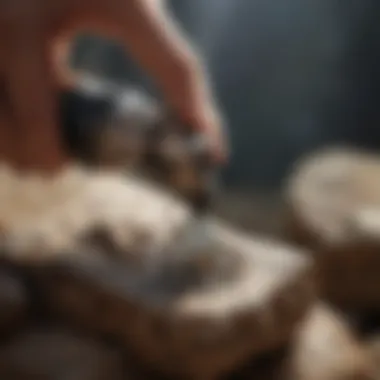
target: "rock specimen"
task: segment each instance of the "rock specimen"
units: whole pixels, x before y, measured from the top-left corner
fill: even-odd
[[[342,306],[356,310],[378,310],[380,306],[380,293],[378,289],[380,270],[380,157],[348,149],[331,149],[317,153],[299,165],[290,179],[286,194],[289,205],[289,213],[288,236],[294,241],[304,244],[313,250],[321,267],[321,274],[325,295],[332,301]]]
[[[120,168],[124,170],[132,170],[147,174],[154,179],[192,202],[198,207],[204,208],[210,200],[210,193],[213,189],[215,178],[207,147],[206,137],[202,134],[196,133],[186,126],[182,124],[161,105],[145,93],[130,85],[120,86],[92,76],[81,76],[74,88],[62,90],[60,101],[60,118],[66,145],[74,157],[92,167]]]

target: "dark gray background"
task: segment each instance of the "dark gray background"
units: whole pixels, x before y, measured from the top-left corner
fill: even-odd
[[[228,122],[233,154],[229,167],[225,170],[224,177],[228,184],[239,186],[243,185],[264,188],[278,187],[296,158],[322,145],[343,142],[354,143],[376,148],[380,145],[380,129],[378,103],[380,84],[380,27],[379,22],[380,2],[375,0],[172,0],[172,8],[184,27],[197,43],[207,58],[217,94]],[[131,80],[150,85],[136,67],[117,45],[88,35],[79,40],[74,60],[75,66],[89,69],[117,80]]]

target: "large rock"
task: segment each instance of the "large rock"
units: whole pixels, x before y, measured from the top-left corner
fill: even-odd
[[[54,328],[31,330],[0,347],[0,378],[6,380],[60,380],[64,379],[77,380],[132,380],[137,378],[128,375],[123,367],[123,361],[121,356],[115,352],[90,339],[81,338],[69,332]]]
[[[145,183],[130,177],[122,177],[114,174],[80,173],[73,178],[69,175],[63,180],[56,198],[42,186],[45,196],[34,189],[29,195],[36,194],[41,205],[48,201],[48,207],[44,208],[37,202],[32,202],[33,207],[24,207],[28,199],[23,199],[19,214],[15,203],[11,215],[4,213],[3,221],[10,229],[4,240],[4,254],[11,262],[21,264],[37,279],[38,291],[46,302],[58,315],[113,338],[140,357],[148,366],[175,376],[210,379],[230,369],[249,356],[275,348],[286,341],[314,298],[313,264],[306,256],[285,245],[244,235],[216,220],[195,217],[188,207],[176,199]],[[6,196],[0,199],[0,208],[5,207]]]
[[[289,205],[288,236],[294,241],[304,244],[313,250],[320,265],[325,295],[332,301],[344,307],[360,310],[380,308],[380,295],[378,288],[380,269],[380,157],[347,149],[332,149],[317,153],[299,165],[290,179],[286,194]]]

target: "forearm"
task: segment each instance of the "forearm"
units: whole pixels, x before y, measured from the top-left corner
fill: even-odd
[[[157,84],[167,102],[182,120],[188,123],[191,128],[205,131],[210,138],[210,143],[216,147],[211,150],[223,152],[224,146],[221,117],[215,104],[206,71],[199,54],[184,35],[165,7],[163,0],[88,0],[91,4],[83,2],[82,15],[80,25],[84,28],[86,22],[88,28],[95,29],[103,35],[107,35],[120,41]]]

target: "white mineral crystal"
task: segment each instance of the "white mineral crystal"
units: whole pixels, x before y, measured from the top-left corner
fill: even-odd
[[[0,192],[0,230],[3,236],[0,241],[8,253],[17,257],[35,259],[43,257],[54,257],[69,251],[78,244],[78,238],[98,227],[107,231],[121,251],[138,252],[142,254],[147,250],[154,248],[159,250],[169,244],[189,219],[190,213],[186,206],[171,196],[136,178],[110,172],[88,171],[73,164],[55,178],[46,178],[33,174],[21,176],[3,165],[0,169],[0,180],[2,184]]]

